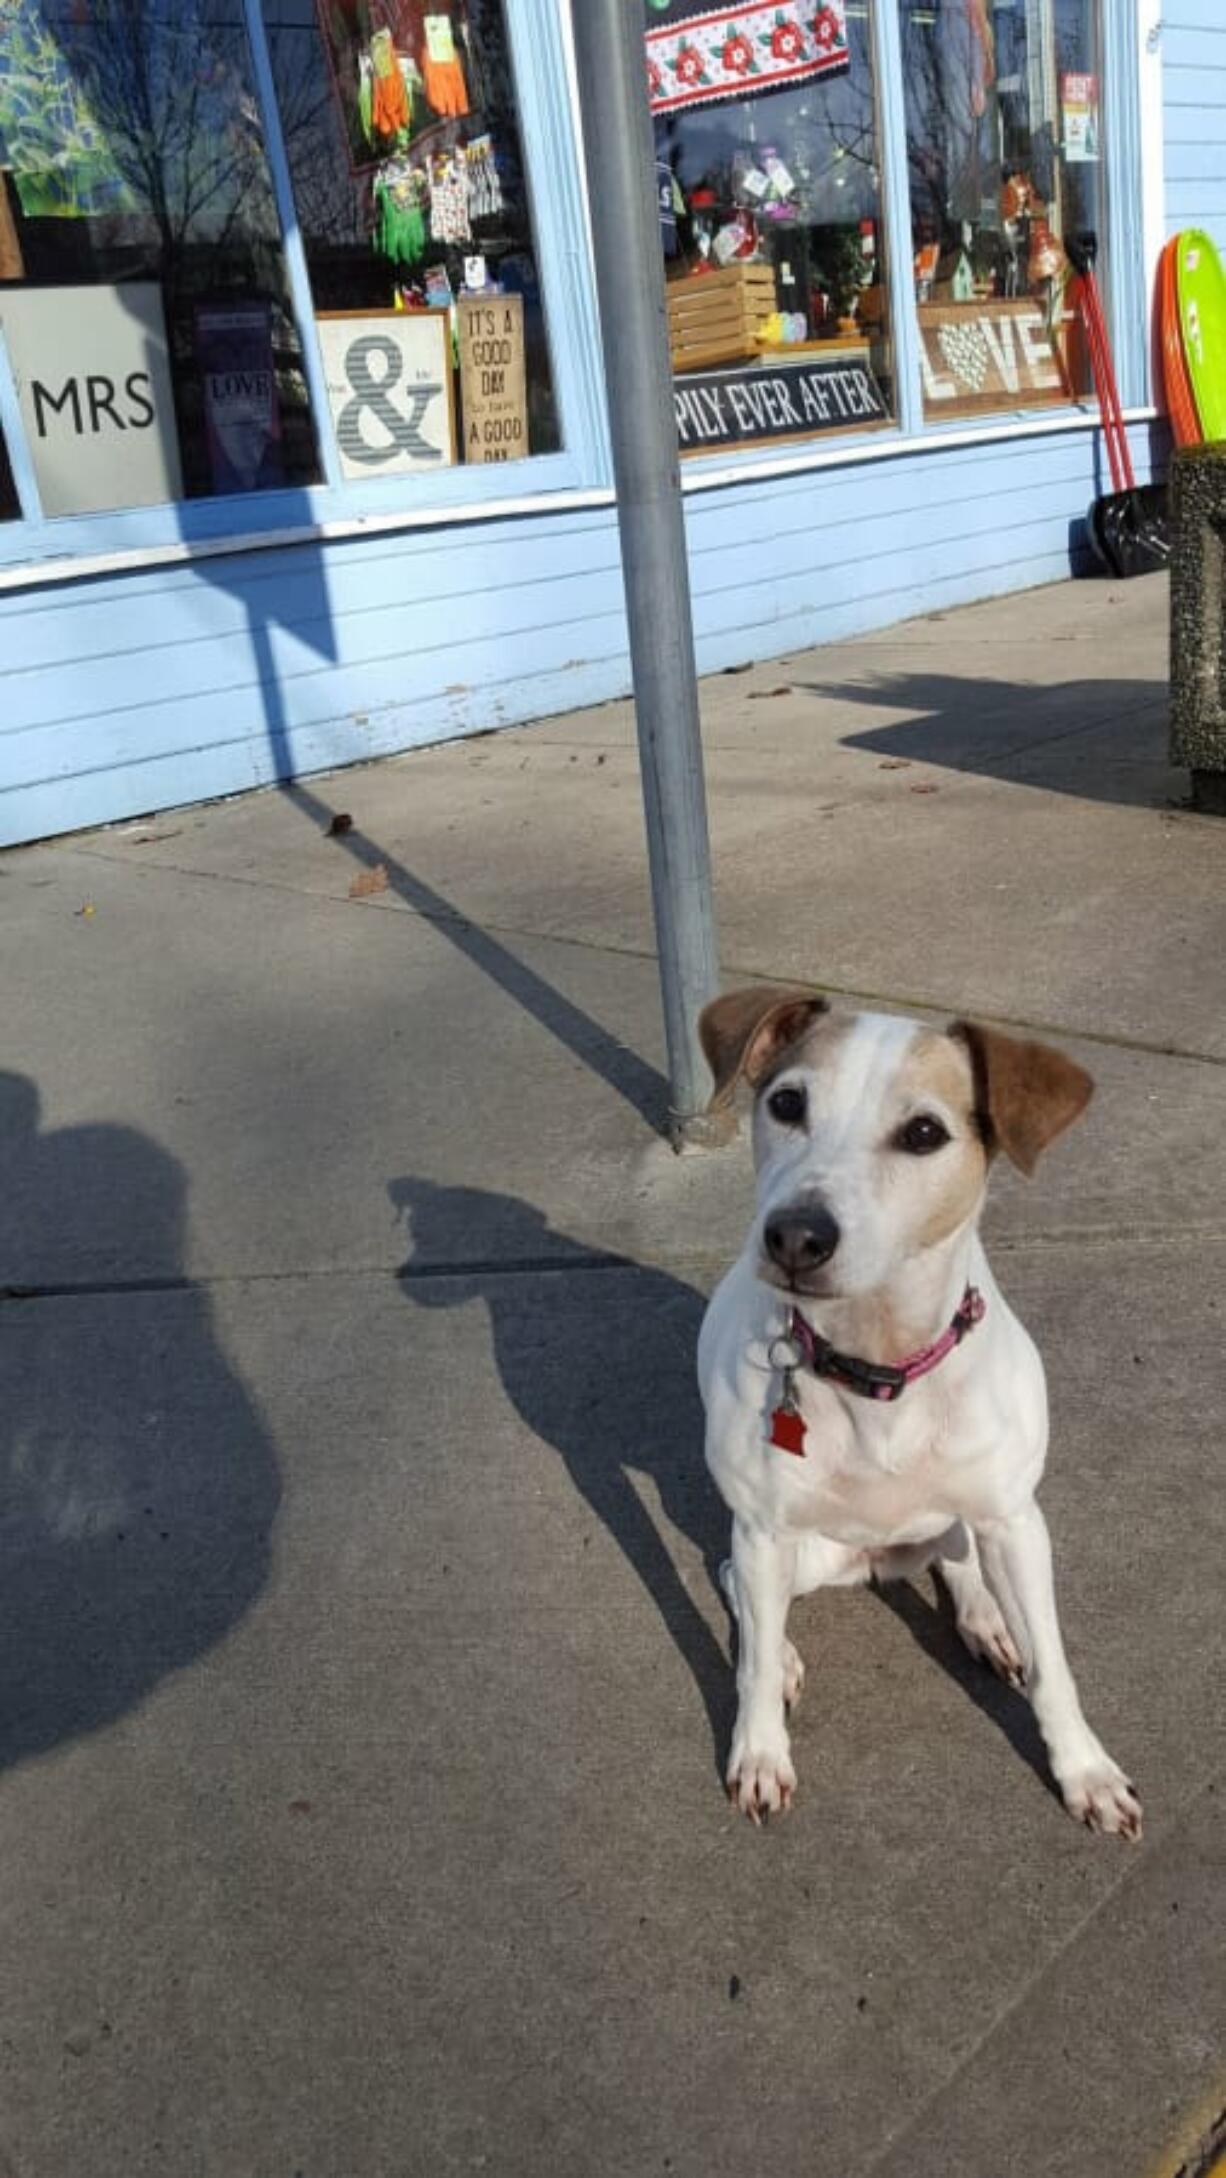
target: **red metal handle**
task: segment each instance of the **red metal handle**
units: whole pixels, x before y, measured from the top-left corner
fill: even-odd
[[[1078,304],[1089,347],[1091,367],[1099,402],[1100,415],[1114,490],[1118,492],[1135,488],[1135,481],[1106,325],[1096,281],[1092,271],[1086,270],[1078,280]]]

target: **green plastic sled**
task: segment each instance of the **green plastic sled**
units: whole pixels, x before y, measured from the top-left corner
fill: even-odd
[[[1226,440],[1226,274],[1213,241],[1204,231],[1192,229],[1179,234],[1176,271],[1184,354],[1205,441]]]

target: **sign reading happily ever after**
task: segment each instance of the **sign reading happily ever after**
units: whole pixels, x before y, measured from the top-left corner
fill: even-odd
[[[680,451],[693,452],[721,444],[763,441],[888,422],[888,412],[882,393],[866,362],[853,358],[835,358],[773,363],[745,369],[687,374],[674,381],[674,398]]]

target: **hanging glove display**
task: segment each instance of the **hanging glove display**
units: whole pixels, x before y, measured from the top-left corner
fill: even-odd
[[[504,212],[505,202],[494,156],[492,140],[488,132],[470,139],[464,150],[467,184],[468,212],[471,222],[492,217]]]
[[[394,140],[409,131],[411,120],[410,102],[405,77],[389,30],[376,31],[370,42],[370,129],[373,137]]]
[[[470,110],[465,77],[456,47],[451,18],[449,14],[431,13],[424,16],[421,73],[427,98],[436,112],[447,119],[465,116]]]
[[[375,223],[372,239],[375,250],[394,264],[412,266],[421,261],[426,249],[426,230],[424,209],[429,189],[425,177],[405,156],[398,155],[385,161],[378,171],[374,184]]]
[[[462,153],[441,152],[431,159],[429,167],[430,227],[432,239],[443,244],[461,244],[471,240],[467,175]]]

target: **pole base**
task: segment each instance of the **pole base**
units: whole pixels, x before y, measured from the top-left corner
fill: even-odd
[[[727,1147],[736,1137],[739,1131],[738,1116],[732,1108],[726,1107],[713,1112],[708,1110],[686,1116],[671,1110],[668,1116],[667,1133],[670,1145],[678,1154],[691,1149],[713,1150]]]

